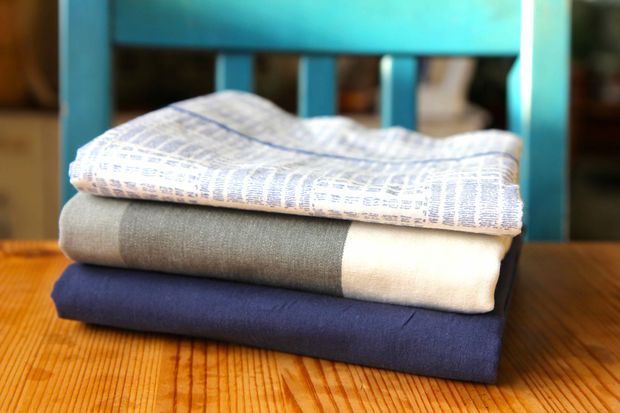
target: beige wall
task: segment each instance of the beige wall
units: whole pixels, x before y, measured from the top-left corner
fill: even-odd
[[[58,183],[59,179],[58,164],[58,127],[57,114],[54,112],[18,110],[2,110],[0,114],[0,238],[32,239],[57,238],[57,220],[59,208]]]

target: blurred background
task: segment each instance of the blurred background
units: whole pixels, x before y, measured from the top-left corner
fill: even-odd
[[[0,238],[32,239],[39,238],[56,238],[59,206],[58,125],[58,81],[57,10],[55,1],[39,0],[0,0]],[[620,0],[573,0],[570,124],[570,238],[577,240],[620,240]],[[420,131],[439,137],[469,130],[506,127],[505,80],[513,59],[493,58],[450,58],[428,57],[423,60],[418,98]],[[116,123],[174,101],[213,91],[214,56],[204,51],[118,48],[115,52]],[[338,59],[339,111],[371,126],[378,126],[378,57],[345,56]],[[297,57],[292,55],[258,55],[255,65],[256,92],[292,112],[296,110]]]

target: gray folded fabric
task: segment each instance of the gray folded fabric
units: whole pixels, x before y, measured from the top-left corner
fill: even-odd
[[[510,243],[510,238],[477,234],[386,225],[193,205],[105,198],[79,193],[65,205],[60,218],[60,246],[70,258],[85,263],[209,277],[303,290],[344,297],[470,313],[488,312],[494,308],[494,293],[499,274],[500,263]]]

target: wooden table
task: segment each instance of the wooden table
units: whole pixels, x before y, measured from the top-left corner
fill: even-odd
[[[493,410],[520,411],[620,411],[620,244],[533,244],[525,247],[506,333],[498,385],[484,385],[421,377],[203,340],[121,331],[57,319],[50,296],[52,285],[68,262],[58,250],[54,242],[0,242],[0,412],[75,411],[79,412],[128,410],[176,412],[195,411],[354,411],[393,412],[406,410],[469,411]]]

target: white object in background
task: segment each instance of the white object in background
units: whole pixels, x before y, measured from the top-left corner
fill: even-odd
[[[460,117],[464,114],[468,105],[467,98],[468,89],[475,70],[475,60],[468,58],[452,58],[446,59],[432,58],[427,60],[428,64],[428,70],[426,78],[421,81],[418,87],[418,116],[426,120],[448,120]]]

